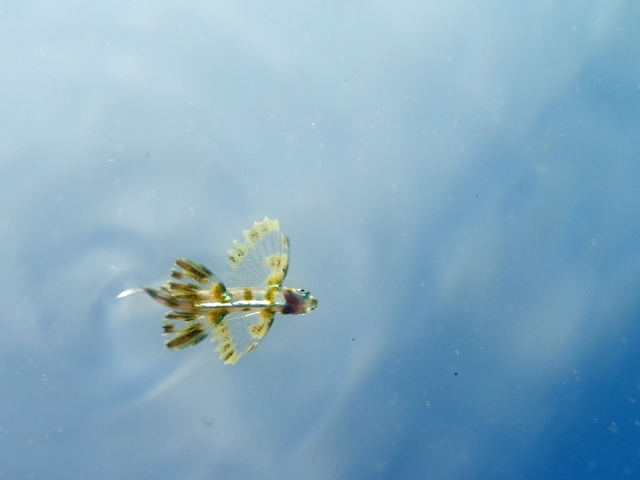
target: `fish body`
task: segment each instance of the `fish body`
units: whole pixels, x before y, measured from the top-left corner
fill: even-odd
[[[243,286],[228,287],[212,272],[204,266],[183,258],[177,259],[169,281],[157,288],[143,286],[143,290],[155,300],[171,309],[165,316],[163,326],[164,334],[173,335],[166,343],[169,348],[176,350],[195,345],[212,333],[212,341],[217,341],[221,359],[226,363],[235,363],[246,353],[255,349],[271,327],[276,314],[303,314],[317,308],[317,300],[306,290],[282,286],[288,270],[289,260],[289,245],[287,237],[281,233],[278,220],[265,219],[255,223],[251,229],[244,232],[245,242],[234,241],[234,245],[228,252],[228,263],[232,279]]]

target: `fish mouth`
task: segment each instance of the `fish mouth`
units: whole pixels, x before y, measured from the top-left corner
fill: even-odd
[[[312,296],[310,303],[310,310],[314,310],[317,306],[318,305],[318,301],[314,298]]]

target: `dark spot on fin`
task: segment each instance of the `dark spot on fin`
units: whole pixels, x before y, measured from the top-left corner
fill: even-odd
[[[166,343],[167,347],[173,350],[178,350],[184,348],[193,346],[205,339],[208,335],[207,330],[202,328],[202,324],[196,323],[178,332],[178,334],[171,340]]]
[[[198,318],[198,314],[191,312],[174,311],[170,311],[165,314],[165,319],[170,320],[181,320],[187,322],[193,321]]]
[[[202,284],[206,284],[211,278],[213,274],[209,269],[202,265],[194,262],[192,262],[185,258],[178,258],[175,263],[180,268],[185,272],[173,270],[171,275],[175,278],[182,278],[187,277]]]

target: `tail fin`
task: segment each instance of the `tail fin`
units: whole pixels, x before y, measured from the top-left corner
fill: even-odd
[[[170,308],[175,308],[179,307],[180,303],[178,299],[174,296],[171,293],[164,285],[156,289],[143,285],[142,288],[149,296],[158,302]]]
[[[142,288],[133,288],[125,290],[118,295],[117,296],[116,298],[123,298],[130,295],[140,292],[144,291],[143,290]]]

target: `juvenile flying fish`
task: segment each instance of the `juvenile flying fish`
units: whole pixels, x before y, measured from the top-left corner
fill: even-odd
[[[228,287],[208,269],[203,265],[178,257],[168,282],[155,289],[147,286],[142,287],[154,300],[172,309],[164,315],[163,334],[174,336],[165,343],[170,349],[177,350],[195,345],[212,333],[212,341],[218,341],[217,349],[224,363],[235,363],[245,354],[255,349],[271,327],[276,313],[287,314],[305,314],[317,307],[317,300],[306,290],[282,286],[287,273],[289,261],[289,246],[287,237],[281,233],[278,220],[271,220],[265,217],[263,221],[254,223],[252,228],[244,232],[245,242],[236,242],[228,252],[228,263],[231,277],[240,287]]]

